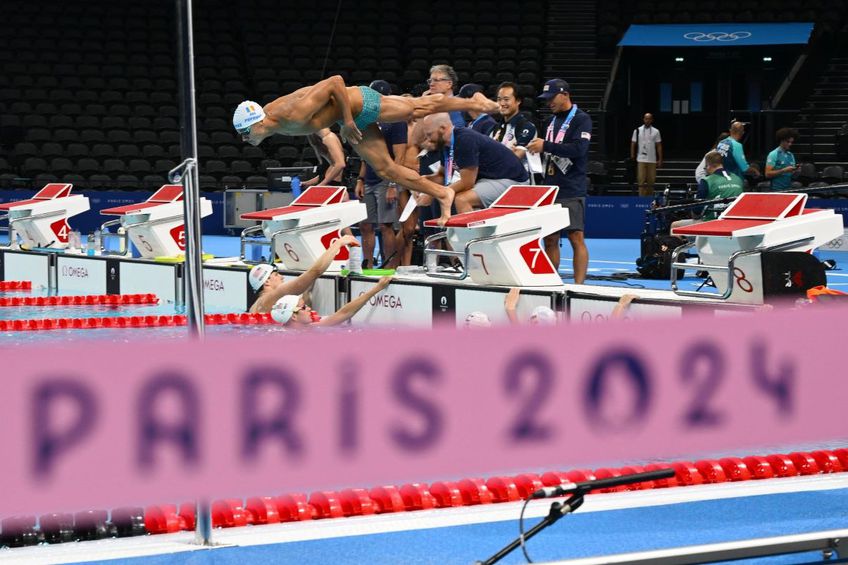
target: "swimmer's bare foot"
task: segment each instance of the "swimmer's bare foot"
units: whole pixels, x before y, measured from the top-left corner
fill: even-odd
[[[491,114],[499,112],[499,104],[496,102],[489,99],[481,92],[477,92],[471,97],[476,101],[481,104],[480,111],[486,113]]]
[[[451,209],[455,196],[455,191],[449,187],[445,187],[442,197],[436,197],[440,205],[442,214],[441,215],[437,222],[439,226],[444,226],[451,217]]]

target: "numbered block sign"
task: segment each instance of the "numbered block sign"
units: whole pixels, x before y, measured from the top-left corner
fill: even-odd
[[[158,257],[172,257],[185,253],[185,239],[183,189],[182,185],[164,185],[144,202],[101,210],[101,214],[118,217],[130,240],[143,258],[152,259]],[[205,217],[212,214],[212,203],[205,198],[200,198],[200,216]]]
[[[71,195],[72,184],[50,183],[43,188],[30,199],[21,201],[0,204],[0,212],[8,213],[8,225],[13,245],[18,238],[21,244],[28,248],[45,248],[66,249],[68,244],[70,228],[68,219],[89,210],[89,199],[83,195]]]
[[[260,221],[265,238],[271,241],[275,254],[284,264],[286,269],[296,271],[304,271],[313,265],[340,235],[341,230],[366,218],[367,211],[364,203],[356,201],[345,201],[346,189],[342,187],[330,186],[315,186],[306,190],[288,206],[243,214],[241,219]],[[349,256],[348,248],[342,248],[331,263],[326,272],[335,273],[346,267]]]

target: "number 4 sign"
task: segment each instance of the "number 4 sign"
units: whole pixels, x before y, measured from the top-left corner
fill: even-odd
[[[51,224],[51,229],[56,237],[56,241],[60,243],[67,243],[70,229],[67,219],[63,218]]]

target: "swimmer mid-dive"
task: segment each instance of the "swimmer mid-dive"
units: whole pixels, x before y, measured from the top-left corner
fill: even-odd
[[[341,124],[341,134],[381,178],[408,188],[431,195],[439,202],[442,212],[439,222],[443,225],[449,217],[454,195],[452,190],[420,176],[417,172],[396,164],[390,156],[377,123],[405,122],[435,113],[455,111],[471,111],[485,113],[498,112],[498,104],[478,92],[470,99],[435,94],[418,98],[395,96],[383,96],[367,86],[347,87],[341,76],[334,76],[270,102],[264,107],[254,102],[244,101],[237,108],[233,117],[233,125],[243,140],[255,146],[271,135],[305,136],[337,123]]]

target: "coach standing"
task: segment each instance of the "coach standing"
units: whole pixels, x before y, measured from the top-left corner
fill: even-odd
[[[546,101],[553,113],[545,127],[545,139],[537,138],[528,144],[527,149],[532,153],[541,153],[544,174],[542,185],[559,185],[557,202],[569,210],[570,224],[564,231],[570,242],[573,250],[574,283],[581,284],[585,281],[589,257],[584,238],[585,203],[588,181],[586,176],[589,145],[591,139],[592,125],[591,118],[571,101],[569,84],[563,79],[553,79],[546,82],[539,98]],[[554,233],[544,238],[546,253],[557,269],[560,261],[560,233]]]

